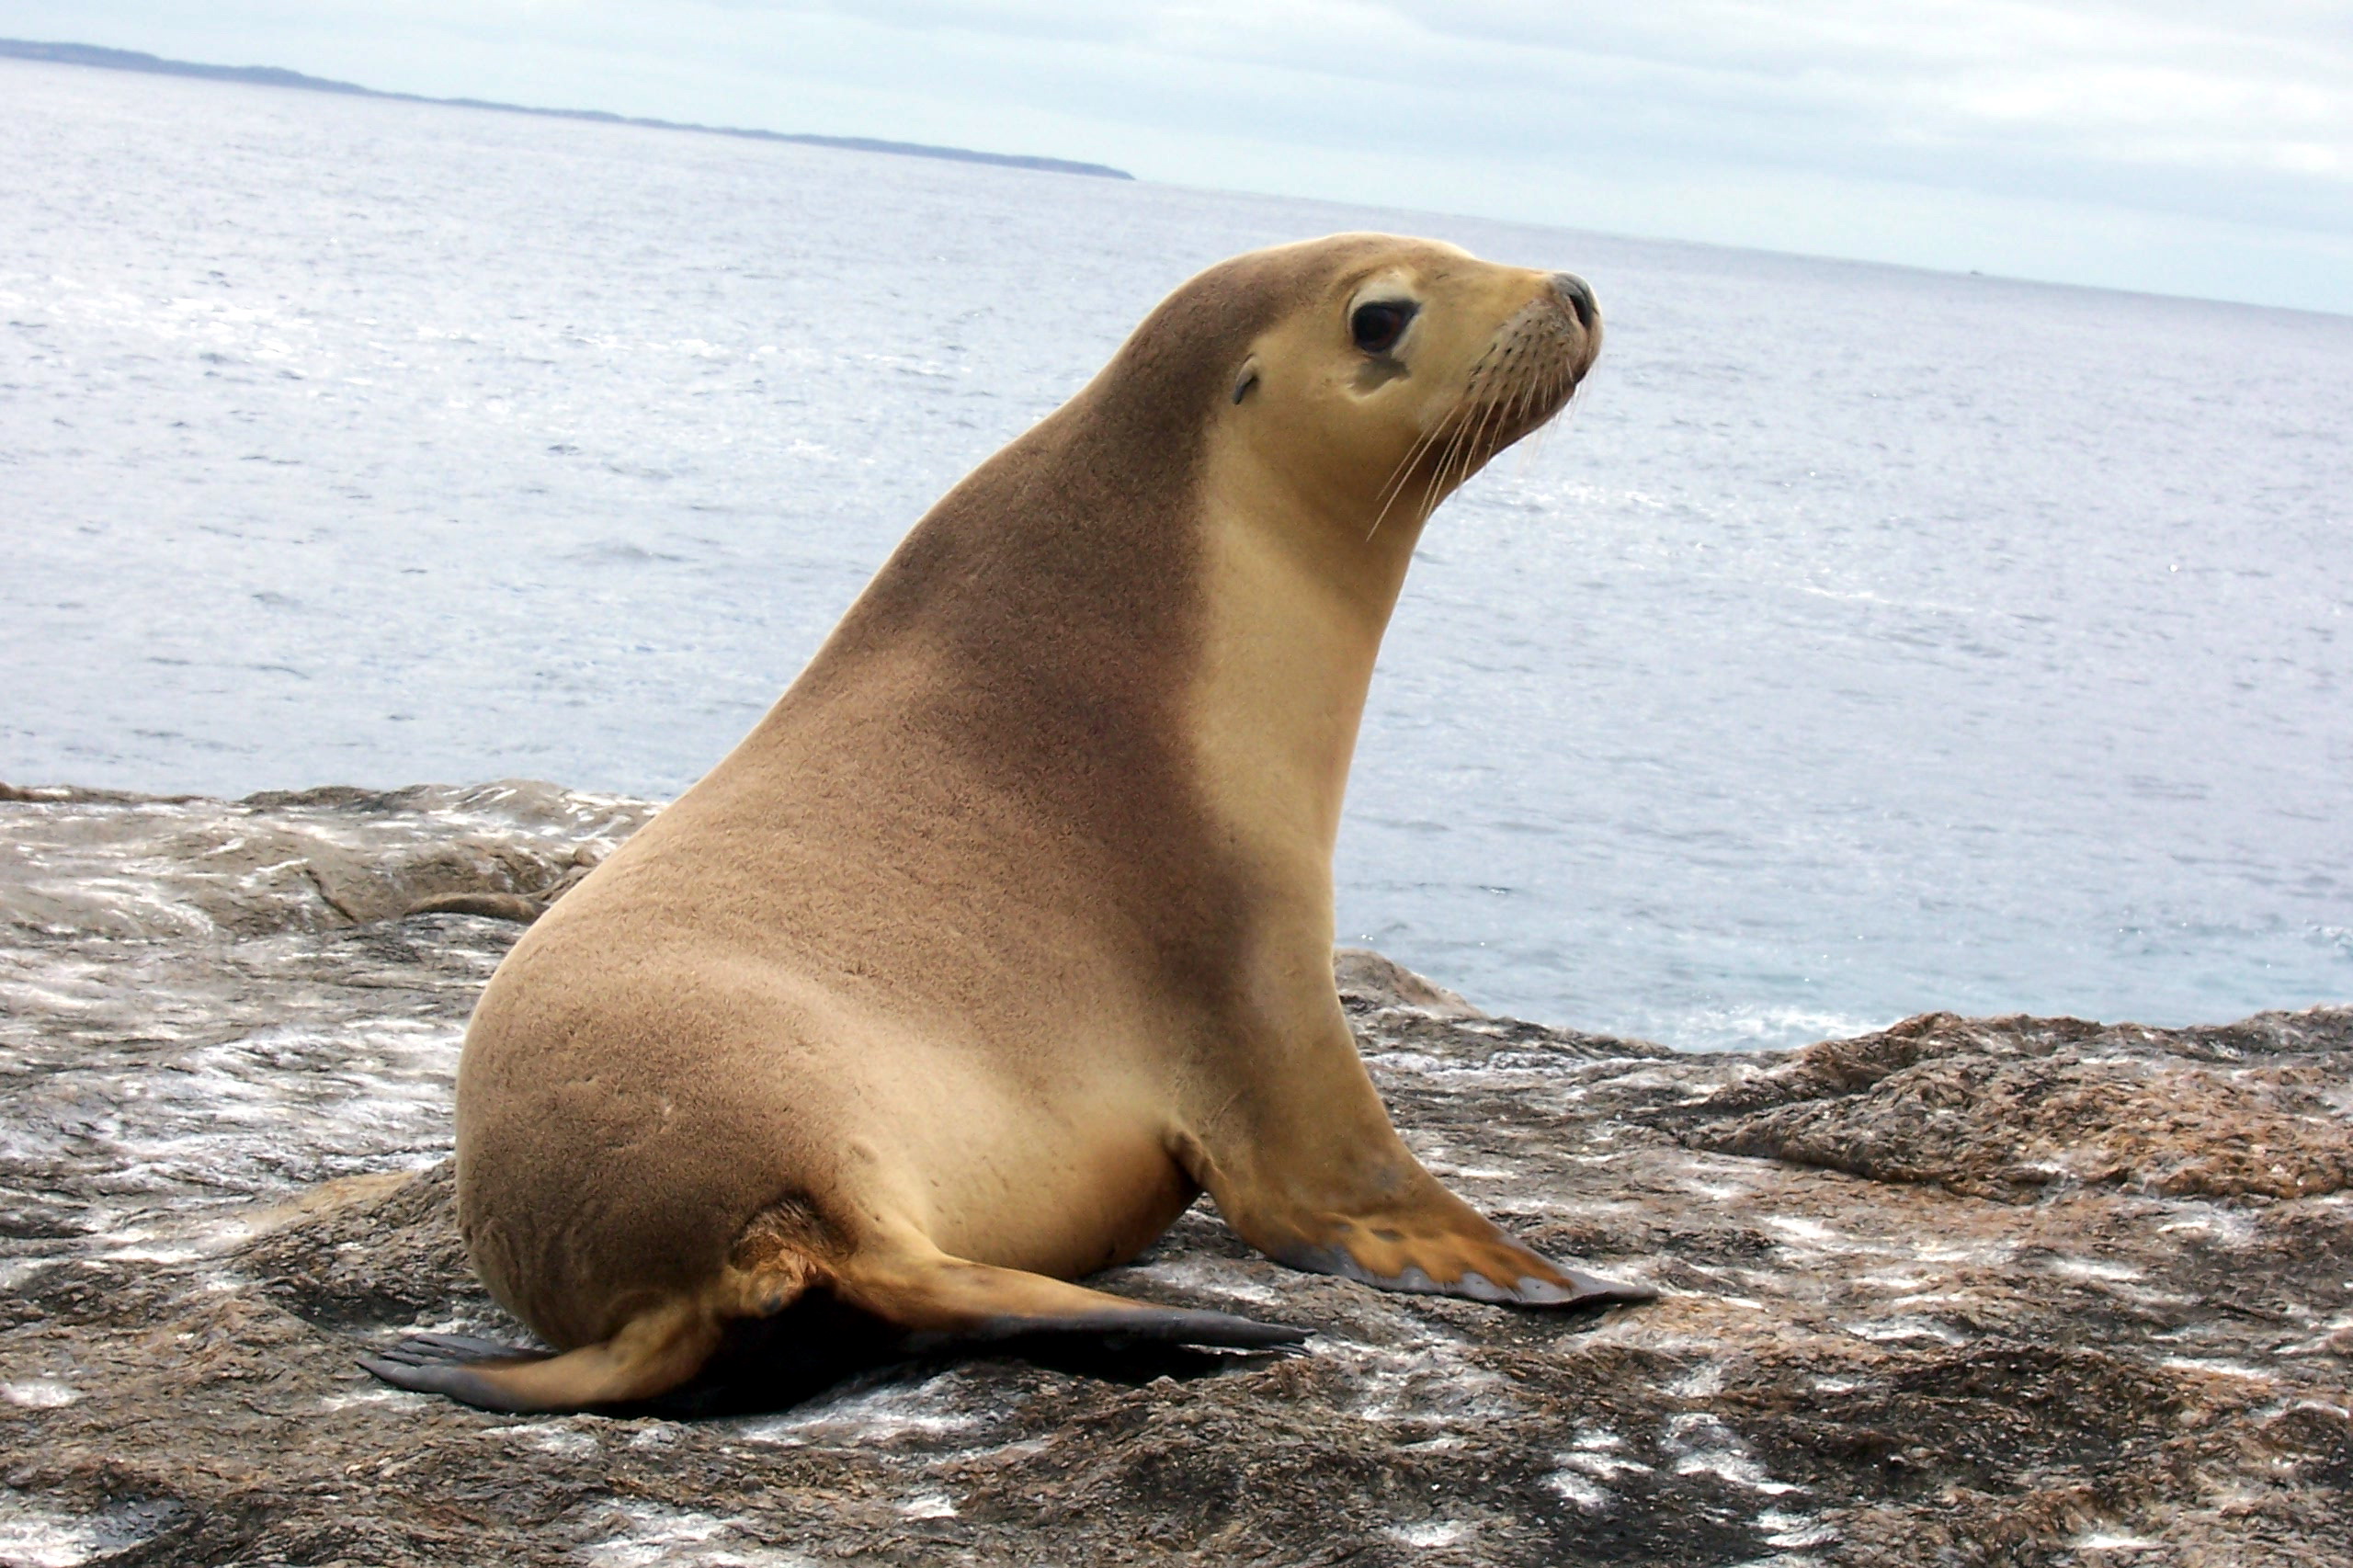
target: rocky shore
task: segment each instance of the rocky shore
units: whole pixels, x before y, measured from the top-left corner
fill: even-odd
[[[418,1327],[521,1338],[471,1279],[449,1218],[449,1105],[457,1045],[472,996],[527,918],[651,814],[645,803],[509,783],[472,790],[324,790],[228,802],[0,788],[0,1564],[986,1563],[2317,1564],[2353,1562],[2353,1008],[2321,1008],[2195,1029],[1938,1015],[1782,1054],[1699,1055],[1491,1017],[1370,953],[1340,955],[1341,982],[1367,1057],[1407,1137],[1435,1171],[1540,1246],[1661,1287],[1657,1304],[1575,1319],[1375,1291],[1268,1264],[1199,1208],[1108,1289],[1310,1324],[1317,1336],[1297,1356],[1038,1354],[804,1369],[794,1385],[705,1392],[697,1410],[557,1418],[495,1417],[375,1385],[353,1363],[366,1345]]]

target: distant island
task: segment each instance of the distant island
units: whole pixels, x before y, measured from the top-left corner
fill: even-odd
[[[841,137],[688,123],[585,109],[551,108],[470,98],[445,98],[379,90],[275,67],[218,65],[165,59],[142,52],[80,44],[0,40],[0,56],[37,61],[481,109],[865,152],[931,158],[1055,173],[1131,180],[1131,174],[1107,165],[1048,157],[988,153],[964,149],[859,137]]]

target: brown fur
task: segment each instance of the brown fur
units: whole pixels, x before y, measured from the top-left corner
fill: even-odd
[[[1493,267],[1427,243],[1358,234],[1234,258],[1188,282],[1154,311],[1086,389],[962,481],[913,530],[792,687],[741,745],[529,930],[493,979],[471,1026],[458,1081],[460,1226],[486,1283],[565,1356],[553,1362],[385,1376],[503,1408],[560,1408],[656,1392],[694,1370],[730,1319],[767,1314],[817,1287],[915,1334],[978,1336],[1060,1325],[1249,1345],[1286,1334],[1236,1319],[1154,1309],[1057,1282],[1134,1256],[1206,1185],[1244,1235],[1287,1261],[1401,1287],[1543,1301],[1642,1295],[1555,1269],[1463,1209],[1404,1153],[1353,1052],[1330,980],[1330,840],[1372,655],[1423,517],[1463,474],[1558,408],[1596,347],[1545,277]],[[1424,361],[1369,362],[1347,339],[1350,292],[1393,273],[1428,292]],[[1547,367],[1468,407],[1500,344]],[[1367,539],[1382,486],[1401,475],[1414,494]],[[1415,445],[1443,415],[1476,434]]]

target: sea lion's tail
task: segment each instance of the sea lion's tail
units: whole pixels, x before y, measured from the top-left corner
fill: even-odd
[[[508,1413],[572,1412],[644,1400],[670,1392],[694,1376],[719,1346],[722,1333],[721,1321],[693,1301],[642,1313],[609,1339],[558,1355],[530,1352],[467,1336],[420,1335],[358,1360],[361,1367],[384,1381],[415,1392],[438,1393],[478,1408]]]
[[[811,1221],[804,1205],[783,1201],[763,1211],[739,1239],[734,1256],[705,1288],[639,1312],[608,1338],[557,1354],[528,1350],[467,1336],[423,1334],[358,1359],[363,1369],[398,1388],[441,1394],[475,1407],[508,1413],[549,1413],[580,1411],[656,1399],[688,1382],[713,1358],[733,1324],[775,1317],[829,1275],[807,1240]]]
[[[1045,1276],[971,1262],[929,1250],[876,1249],[822,1265],[787,1249],[772,1255],[750,1276],[732,1270],[724,1302],[689,1298],[641,1313],[611,1338],[557,1355],[535,1353],[462,1335],[420,1335],[359,1359],[363,1369],[398,1388],[441,1394],[475,1407],[508,1413],[558,1413],[631,1403],[666,1395],[696,1377],[719,1349],[732,1322],[775,1316],[813,1287],[892,1330],[896,1348],[916,1352],[1034,1335],[1063,1335],[1225,1348],[1259,1349],[1302,1343],[1308,1331],[1215,1312],[1168,1307],[1117,1296]]]

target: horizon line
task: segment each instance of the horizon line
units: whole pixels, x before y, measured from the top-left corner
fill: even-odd
[[[382,89],[273,66],[216,64],[161,57],[142,51],[81,43],[0,39],[0,57],[392,100],[736,138],[1133,181],[1133,174],[1109,165],[1043,155],[996,153],[942,145],[870,138],[702,124],[622,114],[608,110],[542,107],[472,97],[449,97]]]

